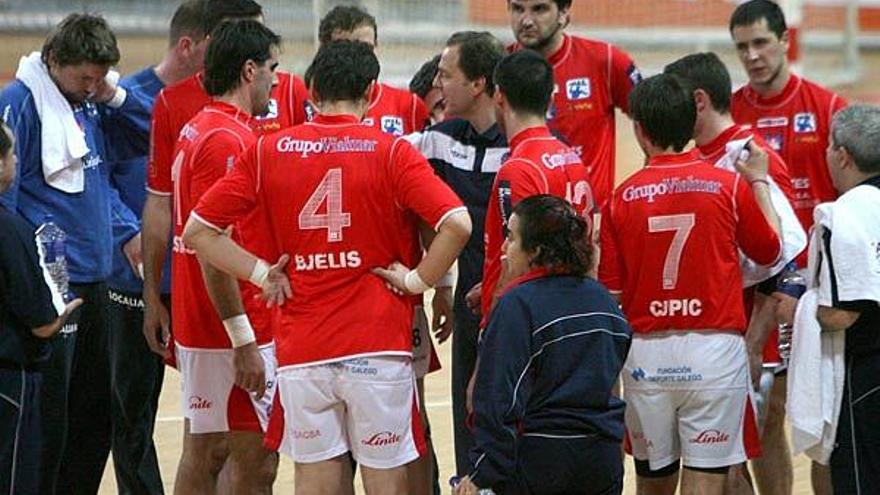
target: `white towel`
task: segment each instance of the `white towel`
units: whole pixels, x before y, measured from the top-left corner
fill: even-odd
[[[826,465],[834,448],[843,391],[845,336],[844,332],[822,332],[816,316],[819,303],[819,287],[814,287],[807,291],[799,302],[794,321],[792,352],[788,370],[786,410],[791,424],[791,437],[794,456],[804,452],[812,459]]]
[[[740,252],[740,264],[743,275],[743,287],[750,287],[766,280],[782,271],[807,245],[807,236],[787,198],[781,189],[775,182],[772,177],[768,176],[770,198],[781,224],[782,255],[774,265],[766,266],[758,264]],[[743,152],[747,152],[746,147],[753,137],[729,141],[725,147],[725,154],[715,163],[716,167],[731,171],[736,172],[735,164]]]
[[[48,185],[67,193],[78,193],[84,191],[84,172],[82,158],[89,152],[84,133],[76,121],[71,105],[62,94],[49,75],[47,66],[41,60],[39,52],[34,52],[29,55],[21,58],[16,76],[31,91],[41,123],[41,158],[44,177]]]
[[[814,224],[823,226],[831,231],[831,249],[839,301],[867,300],[880,302],[880,215],[880,189],[870,185],[862,185],[853,188],[832,203],[820,204],[814,211]],[[820,305],[833,306],[830,289],[819,300]]]

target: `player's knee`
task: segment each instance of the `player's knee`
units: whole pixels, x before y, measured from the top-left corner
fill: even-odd
[[[196,441],[184,448],[181,458],[180,468],[205,473],[209,473],[213,476],[218,475],[222,468],[228,457],[228,449],[224,441],[216,441],[204,442]]]
[[[236,486],[253,487],[271,487],[275,480],[277,473],[278,461],[278,457],[277,453],[264,450],[262,453],[249,456],[245,463],[238,459],[233,473],[233,480]]]

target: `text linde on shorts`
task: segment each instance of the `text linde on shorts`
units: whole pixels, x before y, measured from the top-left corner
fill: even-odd
[[[675,177],[664,179],[660,182],[635,186],[630,186],[624,189],[622,196],[623,201],[628,202],[639,200],[646,200],[650,203],[654,202],[656,196],[663,196],[671,194],[680,194],[697,192],[701,193],[720,194],[721,190],[721,182],[717,181],[698,179],[689,176],[686,178],[681,178]]]
[[[280,153],[298,153],[303,158],[307,158],[310,154],[333,153],[351,153],[355,152],[366,153],[375,152],[378,142],[375,140],[361,139],[356,139],[346,136],[341,138],[333,137],[326,137],[316,140],[299,140],[289,136],[284,136],[277,141],[276,146],[276,150]]]

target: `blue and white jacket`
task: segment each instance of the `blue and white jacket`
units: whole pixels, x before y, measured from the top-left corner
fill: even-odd
[[[487,488],[502,486],[516,470],[517,441],[523,436],[546,436],[554,438],[578,438],[596,436],[621,442],[624,431],[624,401],[610,394],[630,348],[632,331],[613,298],[603,286],[592,278],[548,275],[541,271],[535,271],[515,281],[498,302],[482,337],[474,395],[475,425],[471,479],[478,487]]]
[[[129,112],[127,120],[131,125],[127,126],[105,126],[108,160],[111,164],[111,183],[119,192],[121,200],[137,217],[137,229],[141,227],[140,220],[146,197],[146,173],[149,150],[152,109],[156,98],[165,85],[158,77],[151,66],[140,71],[122,78],[119,83],[131,96],[139,98],[143,104],[140,112]],[[128,240],[128,226],[121,222],[113,222],[113,249],[112,272],[108,283],[111,288],[132,294],[141,294],[143,286],[143,282],[132,269],[121,248]],[[170,262],[166,262],[163,270],[161,290],[163,294],[170,292]],[[107,122],[114,122],[120,109],[113,109],[103,105],[102,110]],[[170,242],[166,259],[170,261]]]
[[[53,219],[67,234],[67,258],[71,283],[89,283],[106,281],[110,275],[112,263],[112,224],[120,226],[128,240],[139,232],[137,218],[121,200],[118,193],[110,184],[111,165],[107,159],[103,126],[132,127],[127,115],[145,112],[142,99],[129,95],[112,119],[103,119],[98,105],[88,102],[73,105],[75,119],[83,131],[89,152],[83,159],[85,179],[84,190],[80,193],[66,193],[48,185],[44,178],[41,161],[41,124],[31,92],[20,80],[15,80],[0,92],[0,114],[15,135],[15,150],[19,165],[16,179],[8,191],[0,197],[0,201],[10,211],[16,212],[36,227],[43,223],[47,215],[52,215]]]

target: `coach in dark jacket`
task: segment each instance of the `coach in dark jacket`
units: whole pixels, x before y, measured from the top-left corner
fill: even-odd
[[[510,284],[494,310],[482,341],[474,396],[476,446],[471,453],[473,471],[460,485],[457,493],[468,494],[489,487],[499,494],[619,494],[622,489],[623,470],[621,445],[624,429],[624,402],[611,392],[628,353],[632,330],[618,309],[617,303],[604,287],[586,274],[593,263],[587,224],[563,199],[541,194],[527,199],[516,206],[509,224],[510,232],[504,247],[509,270],[523,275]]]

